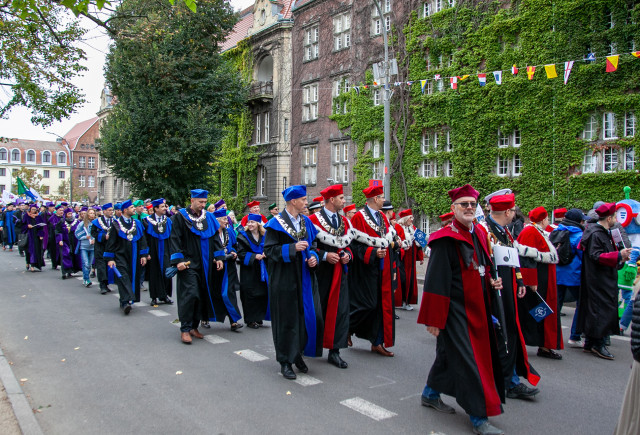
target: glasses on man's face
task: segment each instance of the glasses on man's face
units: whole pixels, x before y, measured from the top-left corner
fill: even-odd
[[[465,202],[467,201],[463,202],[453,203],[462,207],[463,208],[476,208],[477,206],[477,202]]]

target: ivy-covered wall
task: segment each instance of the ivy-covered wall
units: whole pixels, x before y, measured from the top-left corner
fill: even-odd
[[[220,149],[214,160],[212,167],[212,176],[215,188],[209,198],[210,203],[224,197],[228,208],[240,214],[243,210],[248,199],[254,194],[256,187],[256,175],[258,155],[254,147],[249,146],[254,128],[248,107],[239,115],[233,117],[233,121],[228,128]],[[226,58],[231,59],[236,68],[241,72],[248,85],[252,79],[253,60],[251,54],[248,38],[239,42],[236,47],[223,53]]]
[[[395,52],[406,52],[406,57],[398,58],[401,74],[414,85],[395,90],[392,102],[392,125],[391,162],[400,156],[399,165],[392,173],[392,199],[397,207],[408,206],[425,215],[436,216],[449,210],[448,189],[471,182],[483,195],[507,186],[515,191],[517,204],[525,211],[540,205],[550,209],[562,206],[589,209],[596,200],[616,201],[624,198],[622,189],[626,185],[632,186],[632,197],[640,197],[638,170],[619,170],[609,173],[581,174],[585,151],[599,153],[603,147],[637,147],[639,132],[633,137],[624,137],[624,113],[635,112],[640,116],[640,60],[628,54],[634,49],[633,40],[640,46],[640,6],[624,0],[545,0],[497,1],[458,0],[456,6],[426,17],[422,17],[422,5],[413,13],[404,29],[406,46]],[[383,108],[372,104],[373,87],[338,97],[349,99],[349,113],[331,116],[341,128],[347,130],[358,147],[354,186],[354,202],[361,204],[364,198],[359,193],[371,177],[372,151],[364,148],[367,142],[377,139],[382,142]],[[522,167],[520,176],[498,176],[495,171],[498,155],[512,160],[514,153],[519,156]],[[452,176],[422,177],[421,167],[425,159],[452,163]],[[602,141],[603,112],[615,112],[619,139]],[[442,140],[425,155],[422,148],[423,135],[448,132],[452,151],[447,151]],[[475,75],[460,82],[457,90],[450,89],[448,77],[487,72],[487,85],[481,88]],[[509,136],[515,129],[520,133],[520,147],[498,148],[499,131]],[[593,113],[597,115],[597,140],[587,141],[581,138],[585,123]],[[432,83],[434,93],[421,92],[420,79],[433,79],[437,73],[446,78],[442,92],[437,92],[437,83]],[[620,55],[618,71],[605,73],[605,58],[612,44]],[[563,61],[576,60],[567,85],[563,84]],[[548,80],[542,65],[557,63],[558,78]],[[533,80],[527,80],[526,65],[538,65]],[[497,85],[491,73],[497,70],[503,70],[503,85]],[[596,62],[582,62],[589,52],[596,53]],[[519,67],[519,75],[510,74],[514,64]],[[372,84],[369,75],[364,83]]]

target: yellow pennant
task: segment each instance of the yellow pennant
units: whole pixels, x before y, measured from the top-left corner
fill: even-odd
[[[558,77],[557,75],[556,68],[555,64],[549,64],[544,66],[546,74],[548,79],[552,79]]]

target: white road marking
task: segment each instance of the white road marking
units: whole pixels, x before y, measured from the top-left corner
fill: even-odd
[[[229,342],[230,341],[222,337],[215,335],[204,335],[204,339],[208,342],[212,344],[220,344]]]
[[[569,329],[569,326],[566,326],[562,325],[562,329]]]
[[[631,338],[626,336],[615,336],[615,335],[610,337],[611,339],[615,339],[617,340],[630,342],[631,340]]]
[[[168,316],[171,314],[162,310],[149,310],[151,311],[147,311],[151,314],[158,317]]]
[[[302,373],[298,373],[297,378],[294,382],[304,387],[309,386],[316,385],[322,383],[322,381],[306,374]]]
[[[175,326],[180,327],[181,325],[182,324],[178,321],[179,322],[171,321],[170,323]]]
[[[249,349],[244,350],[236,351],[234,353],[252,362],[256,362],[265,360],[269,359],[268,357],[260,354],[256,352]]]
[[[416,393],[409,396],[403,397],[399,399],[401,401],[406,400],[412,398],[421,396],[421,393]]]
[[[149,306],[149,304],[145,302],[135,302],[135,305],[141,307]]]
[[[383,376],[376,376],[376,378],[384,379],[387,382],[385,382],[368,387],[371,388],[375,388],[383,386],[391,385],[396,383],[397,382],[393,380],[385,377]]]
[[[365,400],[359,397],[354,397],[356,398],[346,399],[339,403],[366,416],[375,420],[375,421],[379,421],[396,416],[397,414]]]

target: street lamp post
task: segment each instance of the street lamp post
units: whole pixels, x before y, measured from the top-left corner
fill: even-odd
[[[390,101],[391,95],[389,54],[388,37],[386,25],[381,7],[378,0],[374,0],[373,3],[378,12],[381,22],[382,32],[384,47],[384,78],[385,76],[383,105],[384,111],[384,144],[383,148],[384,156],[384,168],[383,183],[385,200],[390,200],[390,175],[389,171],[390,163]]]

